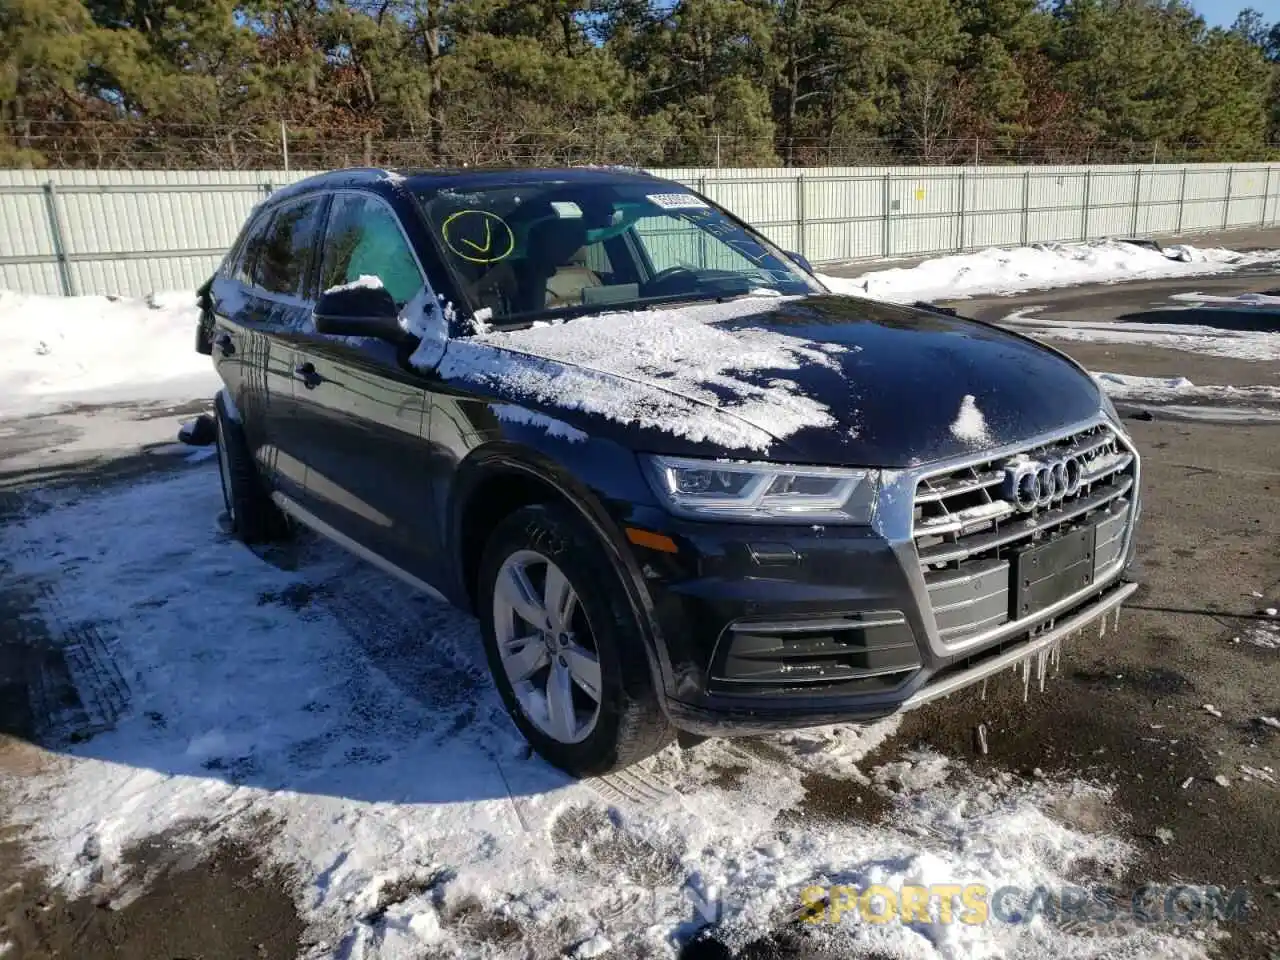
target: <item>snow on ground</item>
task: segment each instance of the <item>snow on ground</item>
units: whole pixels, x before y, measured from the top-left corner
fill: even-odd
[[[929,259],[912,267],[874,271],[852,279],[822,275],[818,277],[832,292],[902,302],[960,298],[980,295],[1003,294],[1081,284],[1144,278],[1178,277],[1229,272],[1243,266],[1280,259],[1280,251],[1267,250],[1244,253],[1219,248],[1169,247],[1179,260],[1147,247],[1109,240],[1084,243],[1049,243],[1017,248],[989,248],[975,252]]]
[[[1280,650],[1280,622],[1264,622],[1259,625],[1250,629],[1244,636],[1245,641],[1255,646],[1270,650]]]
[[[141,300],[89,296],[69,298],[21,294],[0,290],[0,417],[53,411],[74,404],[126,401],[181,401],[210,396],[219,386],[210,358],[196,353],[194,347],[198,310],[193,293],[163,293]]]
[[[1061,341],[1146,345],[1198,354],[1245,360],[1268,361],[1280,360],[1280,333],[1225,329],[1206,325],[1100,321],[1063,321],[1044,319],[1035,316],[1045,306],[1035,305],[1017,309],[1000,320],[1000,324],[1030,335]]]
[[[623,777],[577,784],[528,754],[480,668],[478,631],[470,618],[413,595],[394,581],[312,539],[256,554],[230,539],[214,522],[221,505],[216,470],[203,463],[145,482],[90,493],[42,494],[26,513],[0,530],[0,550],[10,566],[0,587],[42,597],[37,612],[52,634],[98,635],[129,686],[129,705],[111,730],[59,749],[45,773],[6,784],[37,858],[73,893],[104,877],[119,902],[140,892],[118,856],[132,841],[168,829],[209,846],[225,835],[246,834],[292,871],[313,957],[524,956],[672,956],[719,894],[721,939],[735,948],[796,916],[802,889],[813,884],[985,883],[991,888],[1085,882],[1125,863],[1134,851],[1108,832],[1107,789],[1078,782],[977,775],[959,762],[917,751],[862,774],[857,765],[893,734],[893,721],[864,728],[831,727],[770,738],[761,752],[714,740],[686,752],[670,749]],[[845,922],[816,930],[840,956],[867,953],[904,958],[1202,957],[1204,944],[1140,925],[950,924]],[[808,770],[874,784],[891,805],[882,821],[806,816],[803,777]]]
[[[1280,387],[1260,385],[1253,386],[1197,385],[1184,377],[1166,378],[1140,376],[1096,371],[1093,375],[1111,398],[1131,400],[1135,399],[1205,401],[1233,403],[1264,402],[1280,403]]]
[[[1174,300],[1199,304],[1207,304],[1265,308],[1270,307],[1280,307],[1280,296],[1249,292],[1233,296],[1212,295],[1195,292],[1173,294],[1170,299]]]

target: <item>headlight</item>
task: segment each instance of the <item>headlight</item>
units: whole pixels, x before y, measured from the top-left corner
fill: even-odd
[[[653,490],[673,514],[699,519],[721,519],[751,522],[821,522],[869,525],[874,512],[880,477],[879,471],[820,467],[798,467],[756,463],[689,459],[658,456],[641,456]]]
[[[1099,389],[1101,400],[1101,409],[1104,415],[1117,427],[1122,427],[1121,418],[1111,399],[1100,384]]]

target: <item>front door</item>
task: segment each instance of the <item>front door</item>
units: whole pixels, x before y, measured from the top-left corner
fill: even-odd
[[[437,580],[438,535],[428,496],[425,432],[428,402],[424,379],[399,365],[393,347],[385,342],[319,335],[312,331],[298,339],[294,393],[307,475],[303,507],[330,529],[425,582]],[[374,195],[346,191],[333,196],[323,243],[318,284],[320,291],[367,276],[377,277],[401,306],[421,291],[424,276],[393,211]]]

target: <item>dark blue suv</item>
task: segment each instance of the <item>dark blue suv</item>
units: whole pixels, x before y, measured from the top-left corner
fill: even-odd
[[[600,774],[660,749],[677,729],[705,736],[876,718],[929,701],[1010,666],[1042,670],[1064,637],[1106,616],[1137,588],[1126,579],[1138,510],[1139,458],[1094,380],[1065,356],[1019,335],[937,310],[830,295],[805,264],[689,188],[629,170],[568,169],[399,172],[352,169],[309,178],[275,194],[255,211],[203,295],[197,349],[212,355],[225,386],[216,399],[219,460],[228,516],[243,540],[266,540],[299,523],[479,617],[494,678],[516,724],[544,757],[574,774]]]

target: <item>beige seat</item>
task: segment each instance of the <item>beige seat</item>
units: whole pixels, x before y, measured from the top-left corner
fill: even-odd
[[[532,285],[530,293],[534,302],[530,309],[544,309],[580,304],[584,288],[603,286],[600,278],[585,265],[586,226],[581,219],[556,219],[539,222],[529,233],[527,264],[530,270],[526,282]]]
[[[550,308],[583,303],[582,293],[583,289],[599,287],[603,285],[598,275],[585,265],[585,250],[580,248],[569,264],[558,268],[545,282],[545,306]]]

